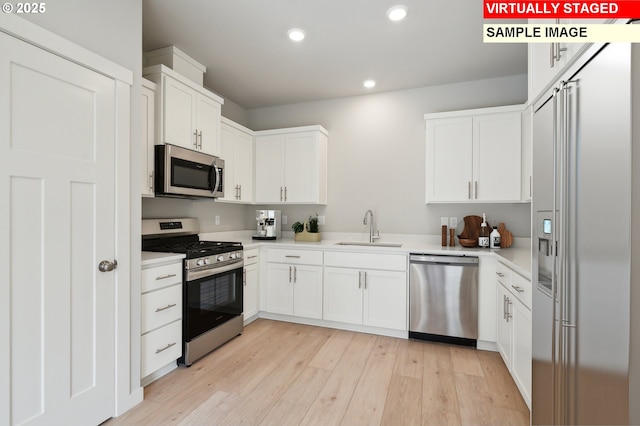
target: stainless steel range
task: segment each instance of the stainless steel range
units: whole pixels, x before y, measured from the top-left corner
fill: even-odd
[[[185,218],[183,219],[146,219],[142,221],[142,251],[149,251],[185,254],[183,278],[183,355],[178,362],[187,366],[238,335],[243,331],[243,248],[241,243],[231,242],[201,241],[198,236],[199,228],[197,219]]]

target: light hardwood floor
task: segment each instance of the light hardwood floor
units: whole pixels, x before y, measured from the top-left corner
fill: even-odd
[[[179,368],[146,387],[144,401],[120,417],[106,422],[108,426],[177,424],[184,425],[297,425],[301,424],[338,425],[529,425],[529,412],[499,354],[454,346],[399,339],[260,319],[247,326],[243,334],[187,368]]]

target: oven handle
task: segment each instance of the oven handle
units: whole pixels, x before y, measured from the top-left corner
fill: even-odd
[[[243,259],[237,262],[223,266],[219,267],[193,270],[187,270],[186,277],[186,281],[192,281],[198,279],[223,273],[231,271],[238,269],[242,270],[244,263]]]

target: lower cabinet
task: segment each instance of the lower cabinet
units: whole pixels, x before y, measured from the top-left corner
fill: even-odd
[[[531,407],[531,370],[532,348],[531,283],[532,282],[498,262],[496,270],[497,278],[496,302],[498,307],[497,328],[497,337],[496,341],[498,349],[515,382],[528,406]]]
[[[250,249],[244,251],[243,298],[243,305],[244,321],[245,325],[251,322],[256,318],[259,311],[259,272],[259,249]]]
[[[266,310],[271,313],[318,319],[322,319],[322,290],[323,286],[322,279],[322,251],[270,249],[267,255],[267,283]]]
[[[176,367],[176,361],[182,354],[182,259],[174,261],[145,266],[144,261],[142,266],[141,301],[141,384],[146,385],[164,374],[158,371],[167,371]]]
[[[323,319],[333,321],[399,330],[407,330],[407,260],[405,255],[389,255],[354,253],[325,252]]]

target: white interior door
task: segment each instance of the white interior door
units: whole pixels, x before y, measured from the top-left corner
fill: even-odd
[[[115,251],[114,153],[115,149],[115,81],[109,78],[0,32],[0,233],[0,342],[0,383],[0,424],[98,424],[114,414],[115,396],[115,272],[98,272],[98,262],[113,259]]]

